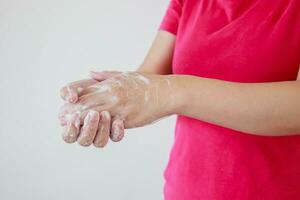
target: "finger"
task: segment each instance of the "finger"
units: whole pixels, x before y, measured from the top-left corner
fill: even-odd
[[[63,126],[65,126],[70,118],[73,114],[77,114],[79,116],[81,124],[83,124],[85,116],[86,116],[89,110],[97,110],[101,111],[102,110],[107,110],[108,106],[112,106],[107,103],[107,95],[103,94],[104,95],[96,93],[97,97],[96,98],[94,93],[91,93],[91,94],[80,96],[79,99],[76,104],[68,103],[66,103],[61,107],[60,112],[58,116],[60,124]]]
[[[68,123],[71,117],[75,114],[78,116],[79,125],[84,123],[80,123],[83,122],[83,121],[87,113],[87,111],[83,111],[85,112],[78,112],[70,114],[66,114],[65,116],[59,117],[59,121],[61,126],[66,126]]]
[[[61,106],[60,111],[58,115],[58,118],[62,126],[68,125],[67,124],[67,123],[74,114],[78,114],[82,119],[82,112],[86,110],[86,107],[83,105],[78,104],[64,103],[65,104]]]
[[[61,126],[66,126],[67,124],[67,122],[64,117],[59,117],[59,122]]]
[[[83,96],[96,92],[99,88],[95,86],[90,86],[92,87],[89,87],[85,89],[82,90],[80,94],[80,96]]]
[[[110,137],[112,141],[117,142],[121,141],[124,136],[124,123],[122,119],[118,118],[117,118],[113,120],[112,124]]]
[[[94,93],[90,93],[79,97],[79,99],[76,104],[81,105],[79,106],[82,111],[87,110],[93,107],[99,106],[105,104],[107,101],[107,94],[103,93],[95,92]]]
[[[72,112],[61,117],[59,117],[59,121],[62,127],[63,126],[67,125],[68,119],[70,119],[70,116],[74,115],[72,114],[77,114],[79,119],[80,125],[83,125],[84,123],[85,117],[86,117],[88,113],[91,108],[94,110],[103,110],[107,109],[107,106],[89,106],[91,107],[86,106],[82,106],[79,110],[79,107],[77,110],[73,111]]]
[[[76,103],[78,99],[78,97],[81,91],[86,88],[92,85],[97,83],[97,81],[92,79],[85,79],[87,80],[82,80],[74,82],[71,83],[64,87],[60,90],[60,94],[63,99],[71,103]]]
[[[66,125],[64,131],[62,135],[64,141],[68,143],[74,143],[77,139],[79,133],[79,129],[80,123],[78,115],[74,114],[69,120]]]
[[[100,119],[97,133],[95,137],[94,142],[93,142],[95,147],[102,148],[108,143],[109,137],[110,135],[111,119],[110,113],[107,111],[102,111],[100,114]]]
[[[98,128],[99,118],[99,113],[97,112],[98,111],[90,110],[86,116],[84,120],[84,123],[77,141],[82,146],[89,146],[92,144]]]
[[[58,117],[61,124],[63,126],[67,125],[68,120],[70,120],[70,119],[73,115],[75,113],[74,110],[73,105],[75,104],[65,103],[60,107]],[[73,114],[71,114],[72,112]]]
[[[67,123],[65,119],[65,115],[67,114],[67,110],[62,107],[61,106],[58,116],[58,118],[61,126],[63,126],[67,125]]]
[[[95,80],[100,81],[102,81],[117,75],[120,74],[121,74],[121,72],[115,71],[104,71],[100,72],[90,71],[90,77]]]
[[[84,88],[80,94],[80,96],[88,95],[95,92],[100,93],[104,93],[111,92],[113,88],[113,84],[111,83],[106,82],[105,84],[104,82],[100,84],[93,85],[85,89]]]

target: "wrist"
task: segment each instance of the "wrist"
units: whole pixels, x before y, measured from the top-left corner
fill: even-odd
[[[166,94],[168,94],[167,98],[168,100],[167,112],[169,115],[176,114],[182,114],[185,106],[186,106],[186,99],[188,99],[187,89],[186,85],[187,81],[187,76],[183,75],[166,75],[166,84],[168,85]]]

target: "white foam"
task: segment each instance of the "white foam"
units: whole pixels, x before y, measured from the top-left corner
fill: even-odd
[[[143,76],[139,74],[136,74],[136,77],[140,80],[147,84],[150,84],[150,80]]]
[[[83,90],[83,88],[79,87],[77,89],[78,94],[79,92],[80,94]]]
[[[102,92],[111,91],[111,85],[107,84],[100,84],[96,85],[90,86],[97,89],[97,92]]]

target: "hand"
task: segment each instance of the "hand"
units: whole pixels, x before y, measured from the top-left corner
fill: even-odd
[[[96,72],[91,71],[90,74],[92,78],[93,79],[89,79],[77,81],[71,83],[64,87],[60,90],[60,94],[63,100],[64,100],[71,103],[75,103],[78,101],[78,97],[79,97],[82,90],[97,83],[105,80],[112,77],[120,74],[121,72],[114,71],[110,71]]]
[[[81,121],[89,112],[87,123],[92,130],[90,134],[85,136],[91,142],[93,137],[95,137],[94,130],[96,126],[90,125],[100,117],[96,113],[100,112],[104,110],[108,111],[112,116],[113,121],[118,125],[112,132],[112,138],[117,141],[123,137],[121,130],[121,122],[124,121],[125,128],[130,128],[143,126],[173,113],[173,109],[176,104],[175,102],[174,93],[170,76],[158,75],[153,75],[131,72],[129,73],[124,73],[114,76],[99,83],[93,85],[81,91],[81,95],[78,100],[77,104],[68,104],[64,107],[71,107],[73,111],[68,113],[78,117]],[[97,74],[93,74],[93,78],[98,79]],[[84,125],[83,129],[89,127]],[[76,124],[75,119],[71,119]]]
[[[66,142],[71,143],[75,142],[77,139],[80,144],[87,146],[92,142],[86,140],[89,138],[79,136],[84,136],[86,132],[97,131],[96,135],[94,137],[94,145],[97,147],[104,147],[108,141],[109,135],[111,137],[110,130],[116,130],[116,127],[119,127],[120,132],[124,132],[123,127],[123,122],[118,121],[113,121],[111,129],[111,117],[108,111],[104,111],[100,113],[90,112],[83,123],[83,119],[80,119],[77,113],[71,114],[70,113],[74,112],[74,106],[80,96],[82,91],[88,87],[98,83],[98,81],[102,81],[121,73],[120,72],[110,71],[104,72],[98,73],[91,72],[91,76],[96,75],[97,81],[92,79],[83,80],[74,82],[69,84],[61,89],[61,97],[68,102],[63,106],[59,115],[59,119],[61,124],[64,128],[63,138]],[[80,125],[84,125],[80,131]],[[75,104],[70,107],[70,103]],[[89,124],[88,121],[92,121]]]

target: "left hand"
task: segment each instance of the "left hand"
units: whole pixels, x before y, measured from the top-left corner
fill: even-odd
[[[100,117],[96,114],[104,110],[109,112],[116,123],[120,123],[124,121],[124,127],[127,128],[140,127],[153,122],[166,116],[173,114],[173,110],[176,105],[174,94],[172,79],[166,75],[153,75],[134,72],[127,72],[112,77],[101,82],[95,84],[81,91],[81,95],[76,104],[67,104],[64,106],[73,108],[71,113],[67,114],[78,114],[81,122],[82,122],[89,110],[90,129],[98,129],[94,127],[92,121],[97,121]],[[124,137],[119,133],[118,129],[111,131],[117,141],[119,137]]]

